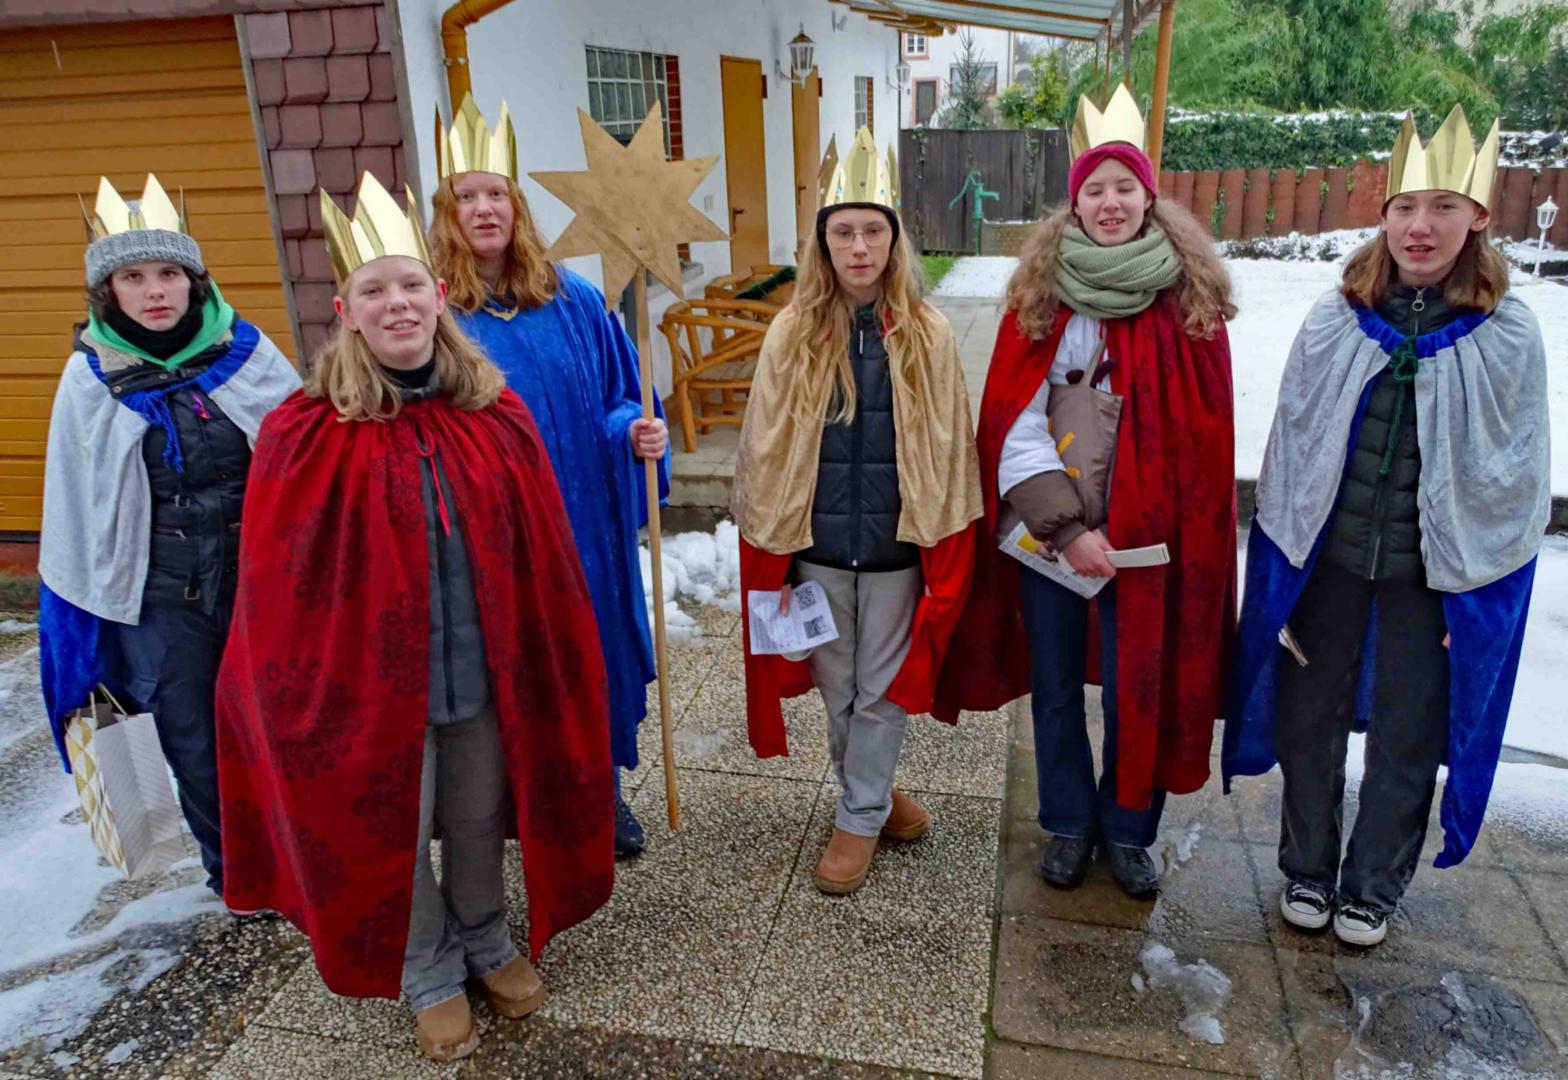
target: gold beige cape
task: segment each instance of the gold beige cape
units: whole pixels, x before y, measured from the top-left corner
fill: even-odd
[[[915,316],[924,319],[933,345],[910,380],[892,364],[897,474],[902,507],[896,538],[928,548],[983,516],[978,461],[969,401],[955,338],[946,317],[928,304]],[[799,373],[798,357],[784,355],[783,344],[799,311],[793,304],[776,317],[766,335],[748,399],[739,448],[731,510],[741,534],[752,546],[774,554],[788,554],[811,547],[810,514],[814,499],[822,431],[833,379],[822,379],[809,408],[791,409],[791,395]],[[823,417],[816,423],[800,423],[796,414]]]

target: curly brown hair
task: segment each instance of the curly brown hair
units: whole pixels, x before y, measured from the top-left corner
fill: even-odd
[[[1194,338],[1210,338],[1226,320],[1235,317],[1229,275],[1215,251],[1211,238],[1188,210],[1166,200],[1156,199],[1146,215],[1143,233],[1152,225],[1163,231],[1169,239],[1180,267],[1179,300],[1186,332]],[[1069,226],[1079,224],[1072,206],[1064,203],[1035,228],[1021,250],[1018,267],[1007,285],[1007,308],[1016,313],[1019,328],[1033,340],[1048,338],[1061,305],[1053,292],[1062,235]]]

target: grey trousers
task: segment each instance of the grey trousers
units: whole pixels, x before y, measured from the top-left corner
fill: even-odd
[[[877,837],[890,812],[892,788],[908,721],[906,711],[884,698],[909,649],[914,612],[924,590],[919,567],[899,571],[860,573],[796,561],[796,580],[820,582],[826,593],[840,637],[815,649],[809,659],[813,679],[826,705],[830,757],[843,790],[837,805],[836,828],[864,837]]]
[[[490,708],[473,720],[427,728],[420,793],[420,823],[415,862],[412,908],[401,985],[416,1013],[463,993],[465,981],[497,971],[519,954],[508,933],[502,865],[506,827],[506,775],[495,712]],[[441,825],[442,880],[438,887],[429,856],[435,822]]]

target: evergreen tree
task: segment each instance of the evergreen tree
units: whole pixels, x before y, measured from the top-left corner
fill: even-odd
[[[938,126],[951,129],[967,130],[994,127],[992,110],[990,106],[990,80],[986,73],[983,53],[976,48],[973,31],[966,29],[959,32],[960,53],[952,74],[949,90],[949,104],[938,116]]]

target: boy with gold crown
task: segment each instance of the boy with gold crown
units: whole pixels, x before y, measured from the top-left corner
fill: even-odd
[[[414,209],[406,212],[366,173],[350,220],[322,193],[323,218],[338,288],[336,335],[315,358],[307,385],[270,416],[258,439],[236,618],[220,681],[221,775],[230,904],[277,909],[311,938],[319,971],[332,991],[350,996],[408,997],[421,1050],[436,1061],[462,1057],[479,1042],[464,987],[472,978],[502,1017],[526,1016],[544,999],[544,985],[508,935],[502,857],[509,829],[521,840],[534,958],[555,933],[587,917],[609,897],[613,881],[611,785],[603,668],[590,601],[545,447],[526,408],[452,320]],[[438,887],[428,855],[436,825],[442,833],[442,876]]]
[[[741,536],[742,597],[779,589],[781,610],[788,612],[792,585],[813,581],[823,589],[839,636],[804,657],[757,654],[745,617],[747,715],[751,745],[762,758],[788,752],[779,699],[818,688],[826,708],[830,756],[841,789],[832,836],[816,870],[816,887],[829,894],[851,894],[865,882],[879,840],[914,841],[929,830],[929,814],[893,784],[910,713],[930,712],[937,673],[967,591],[980,498],[969,405],[955,339],[945,317],[921,299],[914,258],[897,213],[897,171],[891,155],[881,161],[869,130],[862,128],[843,166],[831,147],[822,169],[815,241],[805,248],[794,302],[776,317],[765,337],[743,424],[731,508]]]
[[[1097,849],[1104,853],[1114,881],[1133,898],[1157,892],[1158,876],[1146,849],[1155,839],[1166,794],[1194,792],[1206,782],[1214,721],[1222,712],[1235,620],[1236,566],[1232,383],[1225,320],[1233,315],[1227,276],[1207,234],[1184,210],[1158,199],[1153,165],[1143,151],[1144,122],[1129,91],[1119,86],[1103,113],[1081,97],[1073,133],[1068,203],[1039,225],[1022,250],[986,382],[977,437],[985,492],[986,540],[980,547],[975,585],[942,685],[943,709],[993,709],[1031,692],[1041,826],[1050,833],[1038,870],[1047,883],[1066,889],[1081,884]],[[1020,523],[1036,543],[1072,569],[1065,583],[1015,561],[997,547]],[[1104,720],[1102,768],[1096,779],[1085,710],[1085,681],[1100,681]],[[1169,549],[1169,564],[1117,571],[1111,552],[1162,544]],[[1052,428],[1073,395],[1085,396],[1099,426],[1079,432]]]
[[[620,770],[638,766],[637,727],[646,714],[647,685],[657,677],[638,553],[638,532],[647,522],[644,458],[660,459],[660,496],[668,496],[667,435],[663,418],[643,421],[637,351],[619,321],[607,311],[603,295],[583,277],[549,262],[520,189],[515,131],[504,103],[494,129],[488,127],[471,95],[466,95],[450,129],[437,131],[439,184],[433,199],[435,221],[430,235],[434,267],[450,284],[449,301],[458,325],[498,367],[535,418],[559,480],[571,528],[593,600],[609,684],[608,724],[614,763],[617,855],[635,855],[645,848],[645,832],[620,794]]]
[[[1236,690],[1223,759],[1225,777],[1263,773],[1279,761],[1284,779],[1279,865],[1288,882],[1279,902],[1284,920],[1302,929],[1322,929],[1331,919],[1340,940],[1364,947],[1379,943],[1421,857],[1439,765],[1449,766],[1441,812],[1445,841],[1434,865],[1455,866],[1470,851],[1482,822],[1516,677],[1535,565],[1550,508],[1545,352],[1535,315],[1508,288],[1508,267],[1485,238],[1498,153],[1497,125],[1477,152],[1463,111],[1458,105],[1425,147],[1408,115],[1393,152],[1380,232],[1348,260],[1341,284],[1313,306],[1290,351],[1258,486],[1257,512],[1250,538]],[[1359,809],[1342,859],[1341,820],[1347,741],[1353,724],[1368,732]]]
[[[300,384],[293,367],[259,329],[239,318],[210,279],[200,248],[158,179],[148,174],[141,199],[127,203],[103,177],[88,225],[92,239],[86,251],[88,319],[77,327],[75,349],[60,378],[49,429],[40,548],[40,638],[45,701],[64,758],[63,723],[103,683],[128,706],[152,711],[163,750],[177,781],[182,811],[197,842],[210,887],[222,896],[224,883],[214,725],[214,687],[234,605],[241,521],[252,451],[263,417]]]

